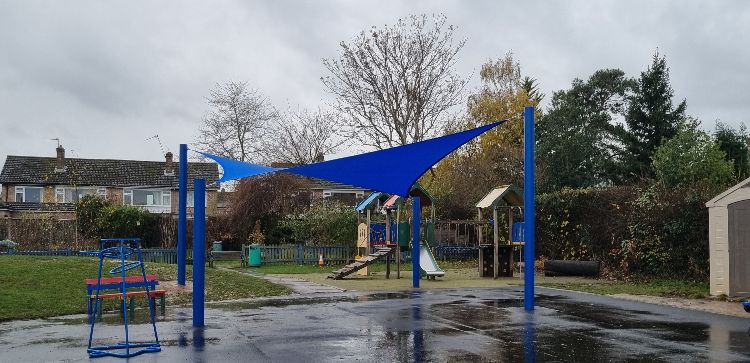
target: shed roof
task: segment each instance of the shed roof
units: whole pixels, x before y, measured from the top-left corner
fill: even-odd
[[[705,203],[706,207],[714,207],[724,205],[721,202],[723,199],[732,194],[733,194],[742,188],[750,188],[750,178],[748,178],[729,188],[712,199]]]
[[[394,209],[398,207],[401,203],[401,197],[397,195],[391,195],[386,201],[383,205],[383,208],[388,209]]]
[[[482,208],[495,207],[501,202],[511,206],[523,206],[523,196],[521,191],[515,186],[511,184],[512,185],[502,185],[492,190],[479,201],[476,205],[477,208]]]
[[[377,207],[379,201],[385,200],[388,196],[387,194],[379,192],[373,192],[366,198],[359,203],[355,208],[359,212],[360,212]]]
[[[420,198],[420,206],[425,207],[432,206],[433,202],[433,196],[423,187],[419,183],[415,183],[412,187],[409,192],[409,196],[412,197],[416,196]],[[395,209],[403,203],[403,198],[397,195],[392,195],[387,199],[383,205],[383,208],[388,209]]]

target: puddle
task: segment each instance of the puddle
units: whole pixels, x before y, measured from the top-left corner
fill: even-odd
[[[625,309],[617,306],[619,300],[602,297],[573,297],[552,294],[536,296],[537,308],[532,314],[523,310],[522,292],[512,290],[488,290],[472,289],[469,293],[405,291],[290,298],[286,297],[207,304],[205,329],[190,328],[192,315],[189,307],[170,308],[165,317],[157,316],[157,325],[166,360],[215,360],[231,361],[255,358],[277,361],[333,361],[340,360],[421,361],[587,361],[673,361],[677,360],[746,361],[750,358],[750,337],[742,319],[724,317],[722,321],[695,318],[679,310],[633,303],[625,304],[636,309]],[[18,334],[7,332],[8,344],[16,356],[22,356],[26,349],[50,352],[62,347],[81,354],[88,321],[85,315],[40,321],[19,322],[18,326],[27,328]],[[97,325],[103,337],[121,331],[122,321],[118,313],[109,313]],[[132,316],[135,329],[149,322],[148,309],[137,309]]]

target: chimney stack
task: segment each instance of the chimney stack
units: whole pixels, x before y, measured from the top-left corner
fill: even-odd
[[[62,145],[59,145],[56,149],[56,161],[55,172],[63,172],[66,170],[65,163],[65,150]]]
[[[167,175],[175,175],[173,158],[173,154],[171,152],[167,152],[165,155],[165,167],[164,174]]]

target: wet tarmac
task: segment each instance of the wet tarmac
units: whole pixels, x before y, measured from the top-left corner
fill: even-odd
[[[472,289],[363,294],[336,294],[325,296],[269,299],[260,301],[212,304],[206,312],[206,328],[196,330],[191,327],[190,310],[185,308],[171,309],[157,324],[163,352],[146,354],[127,360],[141,362],[208,362],[231,361],[325,362],[341,360],[395,362],[433,361],[438,362],[484,361],[515,362],[519,361],[560,362],[611,361],[667,362],[680,361],[750,361],[750,319],[699,312],[587,294],[572,293],[538,288],[537,310],[529,314],[522,309],[522,290],[515,288],[498,289]],[[86,348],[89,327],[84,315],[52,319],[0,323],[0,361],[87,361]],[[122,323],[116,314],[97,324],[94,344],[112,344],[122,339]],[[136,340],[151,337],[150,325],[145,323],[145,311],[135,317],[141,323],[131,325],[130,336]],[[95,362],[124,361],[116,358],[97,358]]]

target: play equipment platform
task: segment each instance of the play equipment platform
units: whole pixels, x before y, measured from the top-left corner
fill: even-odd
[[[351,274],[372,264],[377,261],[382,259],[392,254],[395,248],[389,248],[379,248],[374,252],[366,256],[362,259],[349,264],[342,268],[338,270],[333,271],[327,278],[338,280],[343,278]]]

